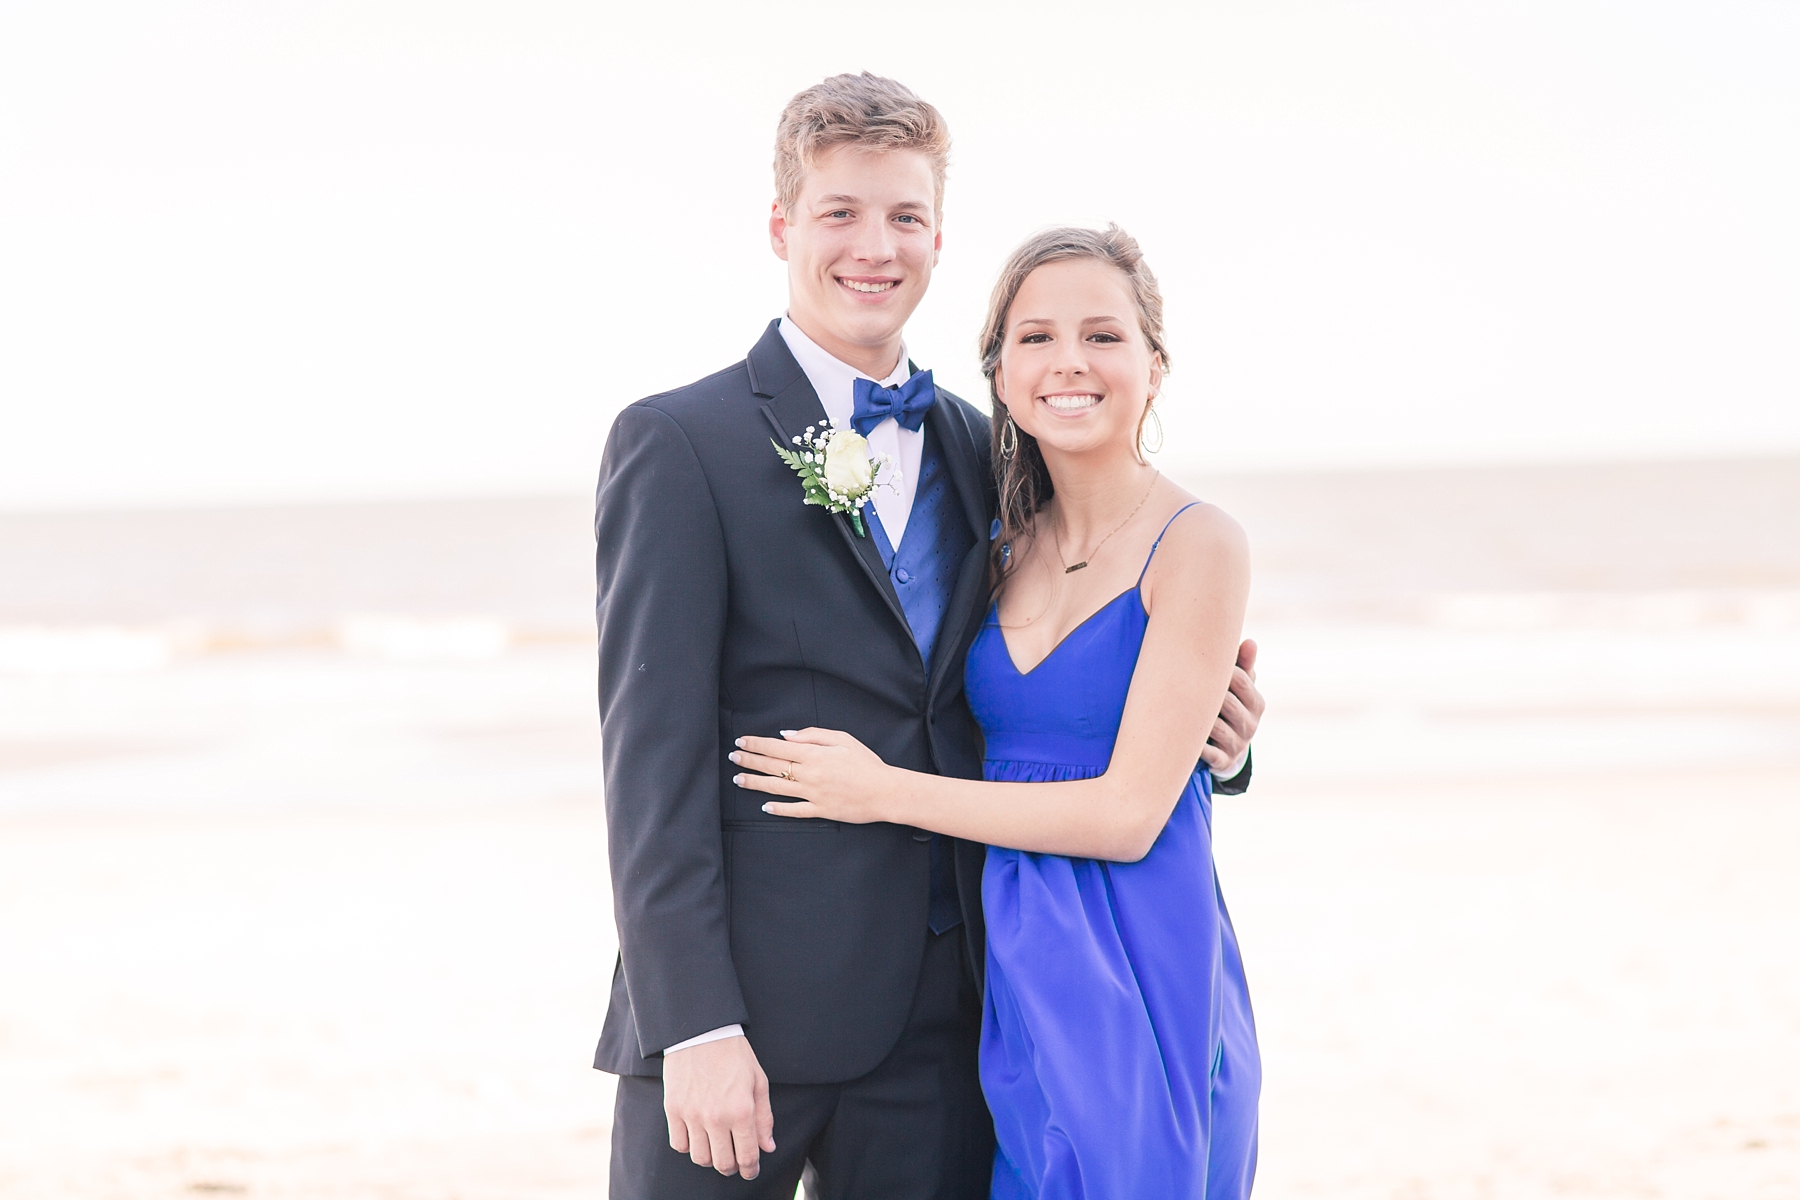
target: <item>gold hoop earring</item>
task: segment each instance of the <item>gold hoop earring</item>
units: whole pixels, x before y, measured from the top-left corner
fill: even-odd
[[[1143,426],[1140,422],[1139,439],[1139,449],[1140,455],[1147,453],[1153,454],[1161,451],[1165,443],[1165,436],[1162,424],[1152,402],[1146,408],[1146,419],[1155,422],[1155,445],[1150,445],[1143,435]]]
[[[1000,443],[1000,449],[1002,458],[1009,461],[1016,455],[1018,448],[1018,433],[1017,428],[1009,412],[1001,434]]]

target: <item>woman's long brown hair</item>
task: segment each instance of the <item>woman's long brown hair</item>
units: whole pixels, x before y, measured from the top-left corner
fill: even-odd
[[[1038,267],[1057,261],[1092,259],[1114,266],[1126,276],[1139,311],[1141,331],[1166,373],[1170,359],[1164,341],[1162,303],[1159,287],[1135,239],[1114,224],[1102,230],[1066,226],[1047,230],[1029,239],[1010,256],[995,286],[980,341],[981,368],[989,383],[992,406],[992,464],[998,490],[1000,532],[990,543],[990,576],[996,598],[1015,567],[1008,549],[1030,534],[1033,518],[1053,496],[1054,488],[1036,440],[1014,424],[1012,437],[1005,436],[1010,415],[995,386],[1010,308],[1026,278]],[[1003,444],[1016,442],[1016,450],[1010,457],[1003,452]]]

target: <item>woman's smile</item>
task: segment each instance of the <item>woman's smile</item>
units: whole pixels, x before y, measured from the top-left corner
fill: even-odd
[[[1084,391],[1049,394],[1039,397],[1049,408],[1061,414],[1073,414],[1090,409],[1101,403],[1103,396],[1097,393]]]

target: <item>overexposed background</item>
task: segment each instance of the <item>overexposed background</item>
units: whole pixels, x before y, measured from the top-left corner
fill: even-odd
[[[956,138],[940,277],[911,329],[915,355],[968,397],[982,394],[971,342],[1004,253],[1038,226],[1115,219],[1139,236],[1164,280],[1177,370],[1168,404],[1175,444],[1210,461],[1264,467],[1710,455],[1800,448],[1800,225],[1799,10],[1782,3],[948,4],[864,5],[168,3],[9,5],[0,19],[0,506],[572,492],[588,486],[606,423],[619,406],[736,360],[780,307],[785,277],[764,236],[774,115],[797,88],[834,71],[869,69],[904,79],[945,111]]]
[[[607,424],[621,405],[737,360],[781,306],[784,274],[764,240],[773,122],[788,95],[828,73],[865,68],[902,78],[943,109],[956,135],[942,268],[908,335],[916,358],[979,399],[971,342],[999,261],[1037,226],[1116,219],[1139,236],[1164,281],[1174,355],[1164,469],[1245,522],[1258,566],[1251,616],[1271,705],[1251,794],[1218,805],[1218,858],[1250,972],[1266,1063],[1261,1198],[1356,1200],[1791,1200],[1800,1189],[1800,550],[1800,8],[1776,3],[615,6],[373,3],[0,6],[0,1197],[560,1198],[603,1193],[611,1082],[587,1068],[614,963],[592,684],[590,490]]]

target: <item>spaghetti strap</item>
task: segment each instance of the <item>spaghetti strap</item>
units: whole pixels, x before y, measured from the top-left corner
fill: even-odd
[[[1162,530],[1153,544],[1140,575],[1136,586],[1140,589],[1151,562],[1164,537],[1176,518],[1189,509],[1204,503],[1200,501],[1194,501],[1185,505],[1169,518]]]

